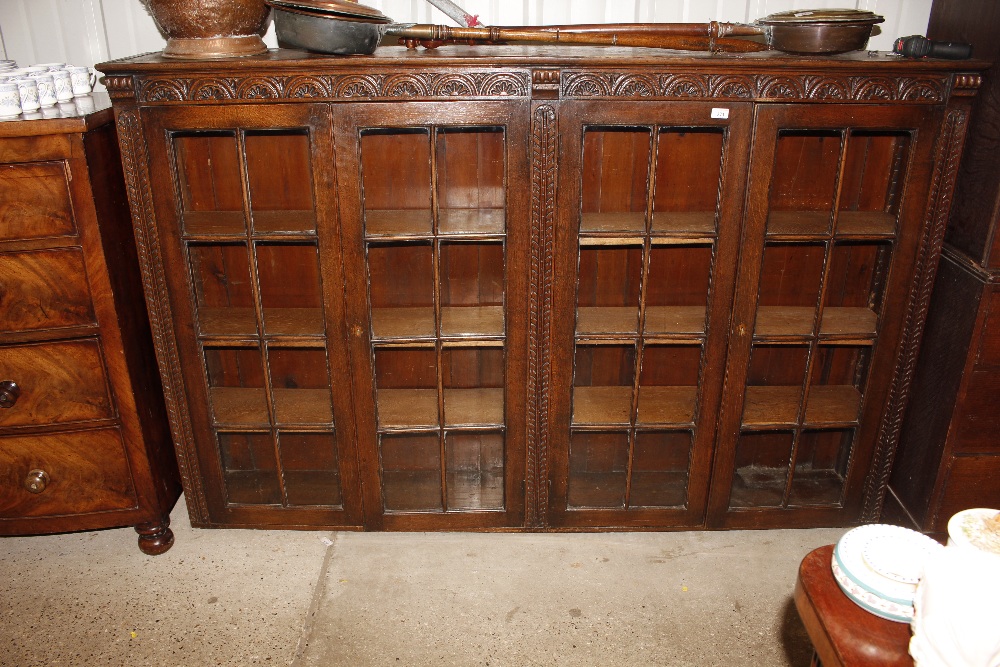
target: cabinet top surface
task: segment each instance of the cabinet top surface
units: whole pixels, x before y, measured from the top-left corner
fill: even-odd
[[[626,67],[631,68],[668,67],[680,69],[752,71],[768,69],[856,71],[870,73],[873,68],[884,72],[933,73],[983,70],[988,64],[976,60],[955,61],[928,59],[905,59],[886,52],[859,51],[831,56],[802,56],[770,51],[745,54],[716,54],[645,48],[567,46],[467,46],[449,45],[435,50],[410,49],[400,46],[379,47],[371,56],[332,56],[291,49],[272,49],[258,56],[211,60],[181,60],[164,57],[158,52],[102,63],[96,67],[106,73],[204,73],[234,70],[245,73],[257,70],[300,69],[315,71],[395,68],[418,69],[433,67],[530,67],[534,66],[563,67]]]
[[[39,112],[17,116],[0,121],[0,138],[81,133],[112,121],[113,117],[110,98],[107,93],[94,93],[87,96],[46,108]]]

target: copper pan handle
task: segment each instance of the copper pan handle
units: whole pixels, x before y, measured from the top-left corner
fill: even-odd
[[[390,27],[387,34],[397,36],[409,46],[419,43],[429,46],[452,41],[520,42],[550,44],[606,45],[611,46],[644,47],[701,51],[749,52],[767,50],[767,44],[738,37],[763,35],[763,29],[750,25],[713,22],[703,24],[682,23],[674,24],[613,24],[507,27],[498,26],[465,28],[439,25],[421,24]]]

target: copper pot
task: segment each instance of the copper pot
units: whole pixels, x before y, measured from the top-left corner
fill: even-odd
[[[203,59],[253,55],[267,51],[266,46],[261,38],[268,26],[270,7],[262,0],[142,0],[160,31],[168,40],[162,54],[169,57],[189,59]]]

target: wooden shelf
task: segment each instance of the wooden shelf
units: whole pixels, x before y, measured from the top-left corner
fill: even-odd
[[[649,336],[662,335],[705,335],[706,308],[702,306],[648,306],[645,313],[644,333]],[[600,335],[604,334],[613,335],[617,334],[636,335],[638,325],[638,307],[579,307],[577,314],[577,322],[576,335],[581,336]]]
[[[645,212],[603,212],[601,213],[585,213],[581,215],[580,245],[634,245],[642,243],[646,233]],[[716,215],[714,211],[702,212],[653,212],[650,232],[652,244],[684,242],[711,243],[716,233]]]
[[[215,423],[220,426],[249,426],[266,427],[270,425],[267,408],[265,390],[260,388],[216,387],[211,389],[211,400],[215,415]],[[274,389],[273,394],[277,424],[308,424],[331,425],[333,420],[330,389]]]
[[[572,425],[626,425],[630,424],[632,388],[621,386],[579,386],[573,388],[573,397],[572,402],[573,408]]]
[[[768,217],[767,226],[767,236],[821,236],[829,233],[831,218],[831,211],[771,211]]]
[[[713,236],[716,231],[716,211],[708,211],[704,212],[698,211],[685,212],[677,211],[653,212],[651,231],[653,235],[682,235]]]
[[[183,219],[185,234],[192,236],[245,236],[247,219],[243,210],[237,211],[188,211],[183,214]],[[255,233],[268,234],[310,234],[316,231],[316,219],[315,212],[311,210],[254,210],[252,214]]]
[[[365,209],[365,232],[367,237],[427,236],[433,233],[431,209],[413,209],[391,210]]]
[[[378,427],[386,430],[435,428],[439,426],[437,392],[433,389],[377,389]],[[445,427],[501,427],[504,421],[504,390],[499,388],[474,388],[470,389],[444,389]]]
[[[434,317],[434,309],[430,307],[415,307],[413,308],[384,308],[372,309],[372,319],[373,339],[380,340],[430,339],[436,336]],[[446,307],[441,309],[441,337],[502,337],[504,333],[504,306],[464,306],[462,307]]]
[[[471,389],[444,389],[445,419],[447,427],[466,426],[502,426],[504,422],[504,390],[500,388],[475,388]]]
[[[270,234],[283,232],[292,233],[311,233],[316,231],[316,216],[314,211],[310,210],[252,210],[253,228],[256,233]]]
[[[743,426],[748,428],[761,427],[793,427],[798,425],[798,410],[803,388],[796,386],[747,386],[744,403]],[[859,417],[861,394],[855,387],[848,385],[816,385],[810,388],[808,404],[806,408],[804,424],[819,426],[856,424]]]
[[[824,236],[830,233],[831,211],[771,211],[768,217],[767,228],[767,236]],[[890,238],[895,234],[896,217],[892,214],[876,211],[851,211],[845,210],[838,213],[836,236]]]
[[[645,425],[667,424],[672,425],[687,425],[693,423],[697,397],[697,388],[693,386],[646,386],[639,389],[638,424]]]
[[[573,391],[573,417],[572,422],[574,426],[593,426],[598,425],[617,426],[630,425],[632,397],[632,387],[601,386],[597,387],[575,387]],[[697,387],[675,386],[640,387],[637,425],[689,425],[693,422],[697,393]]]
[[[216,308],[202,307],[197,310],[201,337],[235,337],[242,338],[257,337],[254,308]],[[272,336],[323,336],[325,332],[322,308],[269,308],[264,310],[264,318],[265,334]]]
[[[371,309],[372,332],[373,338],[379,340],[421,338],[433,338],[435,334],[434,307],[411,307],[407,308],[375,308]]]
[[[754,333],[755,337],[799,337],[806,338],[812,336],[816,309],[811,307],[771,306],[761,306],[757,311]],[[828,307],[824,309],[820,330],[820,337],[850,337],[861,338],[869,345],[876,332],[877,324],[877,315],[872,309],[861,307]]]
[[[809,400],[806,408],[805,425],[832,425],[836,424],[853,425],[858,422],[861,404],[861,394],[855,387],[848,385],[815,385],[810,388]]]
[[[505,214],[502,208],[492,209],[452,209],[440,208],[439,213],[439,220],[438,227],[440,235],[502,235],[505,231]]]
[[[498,337],[504,335],[504,306],[463,306],[461,307],[443,307],[441,313],[441,335],[445,337]]]
[[[838,213],[837,236],[891,237],[895,234],[896,218],[894,214],[875,211],[849,211],[845,210]]]
[[[330,389],[295,389],[273,388],[273,398],[277,424],[319,424],[328,425],[333,423],[333,416]]]
[[[216,426],[248,426],[267,427],[269,423],[265,391],[261,388],[214,387],[210,390],[211,402],[215,417]]]
[[[823,313],[820,330],[820,336],[854,336],[870,339],[874,337],[877,332],[878,316],[871,308],[859,307],[825,307]]]
[[[432,214],[429,209],[414,209],[388,210],[366,209],[365,214],[366,238],[389,238],[414,236],[427,237],[433,235]],[[505,213],[502,208],[466,209],[447,209],[439,209],[438,232],[440,236],[502,236],[505,232]]]
[[[195,236],[245,236],[247,228],[246,223],[246,216],[242,210],[236,211],[186,211],[183,215],[183,225],[185,234]]]
[[[702,306],[647,306],[645,312],[644,331],[646,335],[669,334],[687,334],[704,335],[706,331],[706,308]]]
[[[577,335],[622,334],[633,335],[637,333],[639,311],[637,307],[578,307],[577,312],[577,320],[576,331]]]
[[[592,233],[613,233],[644,234],[646,229],[644,212],[597,212],[593,213],[582,213],[580,231],[581,235]]]

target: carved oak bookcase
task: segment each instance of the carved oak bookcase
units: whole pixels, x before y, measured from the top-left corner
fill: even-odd
[[[973,64],[904,61],[866,52],[825,59],[770,55],[734,57],[600,48],[447,47],[431,53],[389,47],[370,57],[337,59],[287,50],[231,61],[184,63],[150,55],[102,64],[115,108],[147,296],[189,510],[197,526],[312,526],[378,529],[604,529],[847,525],[878,517],[908,393],[970,105],[980,79]]]

